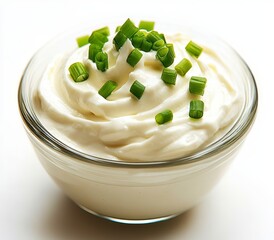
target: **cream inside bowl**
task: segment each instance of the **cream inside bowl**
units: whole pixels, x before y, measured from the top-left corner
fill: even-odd
[[[129,223],[150,223],[174,217],[194,206],[216,185],[237,153],[255,119],[258,101],[257,90],[255,80],[249,68],[239,55],[227,44],[215,37],[183,27],[155,23],[154,30],[165,35],[165,44],[172,44],[175,54],[174,61],[166,67],[157,57],[158,50],[146,50],[133,46],[132,37],[128,37],[118,50],[115,44],[115,26],[110,26],[110,33],[101,49],[108,57],[108,67],[104,70],[98,69],[97,64],[89,58],[90,43],[79,47],[75,41],[78,37],[105,26],[101,25],[90,29],[77,29],[53,39],[36,53],[28,64],[21,81],[18,94],[19,107],[26,131],[43,166],[68,197],[86,211],[114,221]],[[81,62],[88,74],[86,81],[75,82],[69,69],[74,62]],[[207,79],[204,91],[200,95],[189,91],[192,76]],[[199,100],[204,104],[203,116],[196,119],[190,116],[190,103]],[[176,82],[169,84],[162,79],[163,68],[168,68],[176,73]],[[203,48],[200,56],[193,56],[185,47],[191,40]],[[102,87],[110,80],[116,84],[116,88],[106,98],[99,94]],[[156,123],[155,116],[167,109],[172,112],[172,118],[163,124]],[[130,91],[136,79],[145,87],[142,95],[139,99]],[[128,57],[134,49],[138,49],[142,56],[134,66],[128,64]],[[177,67],[183,59],[187,59],[191,67],[185,74],[181,74]]]

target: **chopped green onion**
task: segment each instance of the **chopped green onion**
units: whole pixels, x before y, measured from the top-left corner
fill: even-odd
[[[115,30],[115,33],[119,32],[121,27],[122,26],[117,26]]]
[[[164,68],[162,72],[161,78],[166,84],[170,84],[175,85],[176,81],[177,74],[176,70],[168,68]]]
[[[117,51],[123,46],[127,39],[127,38],[123,33],[122,31],[119,31],[113,39],[113,42],[115,46]]]
[[[140,49],[145,52],[149,52],[152,48],[152,43],[145,38],[144,39],[142,42]]]
[[[108,57],[107,53],[100,52],[96,54],[95,58],[95,62],[98,70],[103,71],[101,72],[105,72],[108,68]]]
[[[89,40],[89,35],[84,35],[86,36],[81,36],[76,39],[78,46],[79,47],[81,47],[89,43],[88,38]]]
[[[95,44],[90,44],[89,49],[89,59],[93,61],[94,62],[95,62],[95,58],[97,54],[98,53],[102,51],[102,49],[99,45]]]
[[[128,56],[126,62],[127,60],[127,63],[133,67],[139,62],[143,55],[139,50],[135,48],[135,50],[134,48]]]
[[[163,41],[164,39],[165,44],[166,42],[166,40],[164,34],[160,33],[159,36],[160,36]]]
[[[110,31],[108,26],[105,26],[105,27],[98,29],[94,31],[93,32],[92,34],[96,32],[102,34],[106,36],[109,36],[110,35]]]
[[[132,85],[130,89],[130,91],[136,98],[140,99],[142,96],[145,90],[145,86],[138,81],[136,79]]]
[[[152,31],[154,28],[155,22],[151,21],[147,21],[141,20],[139,24],[139,28],[142,29],[144,29],[148,31]]]
[[[189,117],[196,119],[198,119],[202,117],[203,116],[204,108],[204,102],[200,100],[192,100],[190,103],[189,113]]]
[[[156,58],[160,60],[160,61],[165,58],[169,50],[166,46],[161,47],[163,48],[158,49],[157,53],[156,54]]]
[[[163,39],[162,39],[155,41],[153,44],[152,49],[156,51],[158,50],[165,45],[165,43]]]
[[[117,87],[117,83],[114,81],[110,80],[108,81],[102,86],[98,92],[100,95],[106,99],[116,88]]]
[[[185,48],[187,52],[197,58],[199,57],[203,50],[204,49],[197,44],[192,41],[190,41]]]
[[[168,45],[164,46],[158,50],[156,54],[156,58],[160,60],[162,63],[164,67],[168,67],[174,62],[175,54],[172,44],[166,44]]]
[[[157,31],[152,31],[148,33],[146,37],[148,41],[152,42],[152,43],[156,42],[156,41],[161,39],[161,37]]]
[[[193,76],[192,76],[189,83],[189,92],[193,94],[202,95],[204,94],[204,90],[206,85],[207,79],[203,77]]]
[[[84,67],[83,63],[79,62],[77,62],[73,63],[69,68],[69,71],[72,78],[75,82],[80,82],[84,81],[88,79],[89,75],[88,70],[87,72],[85,65]]]
[[[139,30],[138,27],[136,27],[132,21],[128,18],[125,23],[121,26],[120,31],[122,31],[123,34],[128,38],[130,38]]]
[[[99,47],[103,47],[103,46],[108,40],[107,36],[104,35],[104,34],[97,32],[93,32],[89,38],[89,40],[88,40],[90,44],[95,44],[101,46]]]
[[[185,58],[179,62],[175,67],[175,69],[179,75],[184,76],[185,76],[185,74],[189,71],[192,66],[191,62],[187,59]]]
[[[169,50],[166,46],[161,47],[163,48],[158,49],[157,53],[156,54],[156,58],[160,60],[165,67],[169,67],[164,65],[168,65],[168,63],[166,62],[168,59],[167,57]]]
[[[133,36],[131,40],[132,44],[135,48],[141,48],[142,43],[146,36],[146,35],[143,31],[139,31],[137,32],[136,32]]]
[[[173,114],[171,110],[167,109],[159,113],[155,116],[155,119],[158,124],[163,124],[172,120],[173,118]]]
[[[173,44],[169,43],[165,45],[168,47],[169,51],[168,55],[169,54],[174,60],[175,56],[175,52],[174,49]]]

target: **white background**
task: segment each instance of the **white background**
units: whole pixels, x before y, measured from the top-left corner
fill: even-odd
[[[81,239],[128,239],[171,240],[175,239],[202,240],[233,240],[267,240],[274,239],[274,159],[273,155],[274,95],[274,5],[270,0],[228,1],[198,0],[178,1],[149,1],[137,0],[126,1],[90,0],[85,2],[80,0],[68,1],[16,1],[8,0],[4,2],[0,0],[0,141],[0,239],[8,240]],[[98,21],[102,18],[120,18],[122,23],[127,17],[153,20],[158,19],[185,25],[190,24],[215,33],[235,48],[247,62],[256,78],[259,90],[259,108],[256,122],[237,158],[218,186],[206,197],[202,203],[187,213],[169,221],[155,224],[137,226],[114,223],[95,217],[83,211],[66,198],[44,171],[36,158],[22,126],[17,105],[17,88],[22,73],[31,56],[46,42],[57,34],[82,23]]]

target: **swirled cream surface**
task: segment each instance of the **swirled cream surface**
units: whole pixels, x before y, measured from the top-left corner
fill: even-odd
[[[184,48],[192,38],[181,34],[165,35],[167,42],[173,43],[176,55],[175,62],[168,68],[172,68],[185,57],[192,62],[192,67],[184,77],[177,75],[176,85],[166,85],[161,78],[163,66],[155,57],[156,51],[142,52],[143,56],[135,67],[130,66],[126,60],[129,54],[134,48],[128,39],[118,52],[112,42],[113,36],[109,38],[103,49],[108,55],[109,61],[109,69],[105,72],[98,71],[94,62],[88,59],[88,45],[74,49],[55,59],[45,72],[35,96],[36,106],[39,118],[48,131],[66,144],[78,150],[95,156],[125,161],[154,161],[171,159],[185,156],[201,149],[225,134],[236,120],[243,106],[243,100],[231,70],[217,53],[202,44],[203,50],[201,56],[197,59],[188,54]],[[75,62],[82,62],[88,69],[89,77],[86,81],[78,83],[74,82],[68,70],[69,66]],[[204,96],[199,96],[189,93],[189,81],[192,75],[206,77],[207,81]],[[204,114],[201,119],[196,120],[189,117],[189,102],[194,99],[202,99],[205,105]],[[112,80],[118,83],[118,86],[106,100],[97,92],[107,80]],[[155,114],[169,108],[173,113],[173,121],[158,126],[155,120]],[[147,87],[140,101],[130,93],[129,89],[136,79]]]

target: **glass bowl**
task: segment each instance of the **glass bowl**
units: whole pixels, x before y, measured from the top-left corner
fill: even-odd
[[[244,105],[238,119],[227,133],[215,142],[193,154],[181,158],[149,162],[130,162],[99,158],[79,151],[65,144],[50,133],[40,121],[35,109],[33,101],[33,95],[48,65],[56,55],[75,47],[75,38],[81,35],[83,29],[63,34],[50,41],[35,54],[27,66],[21,80],[18,92],[19,108],[26,132],[40,161],[47,172],[68,197],[85,210],[91,213],[113,221],[128,223],[151,223],[171,218],[180,214],[197,204],[218,182],[238,152],[250,129],[255,119],[258,102],[258,96],[255,80],[248,66],[232,48],[224,42],[213,36],[193,31],[189,27],[181,30],[202,40],[210,47],[217,50],[222,58],[234,72],[237,77],[244,100]]]

